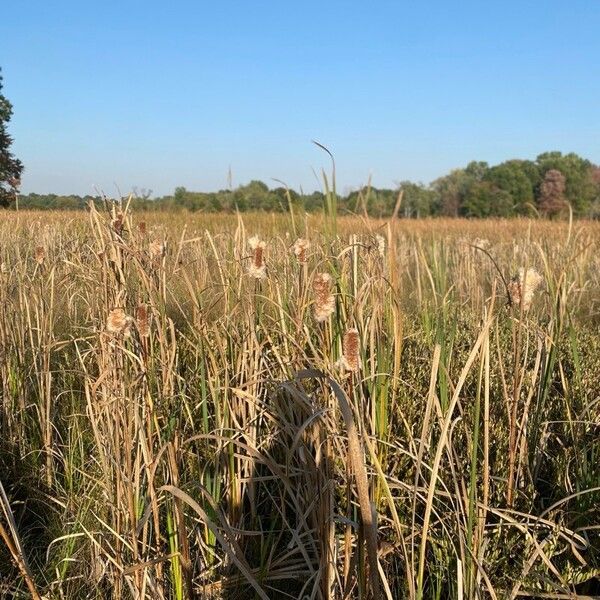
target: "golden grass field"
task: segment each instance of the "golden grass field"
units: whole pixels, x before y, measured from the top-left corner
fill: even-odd
[[[111,598],[436,599],[591,598],[600,596],[600,223],[590,222],[423,220],[380,221],[355,217],[130,213],[121,206],[100,206],[88,213],[5,212],[0,220],[0,593],[7,598]],[[538,287],[522,270],[541,275]]]

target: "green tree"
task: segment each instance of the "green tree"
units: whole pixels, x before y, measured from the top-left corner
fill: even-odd
[[[185,199],[187,192],[186,188],[182,186],[178,186],[180,187],[176,187],[173,198],[174,202],[177,206],[183,206],[185,201]]]
[[[322,210],[325,201],[324,194],[319,191],[315,191],[310,194],[305,196],[304,197],[304,206],[306,210],[310,212],[313,211]]]
[[[423,184],[419,184],[408,181],[402,181],[400,184],[400,189],[402,192],[402,198],[401,211],[404,217],[411,217],[418,218],[432,215],[435,209],[436,194],[433,190],[426,188]]]
[[[589,216],[595,218],[600,218],[600,166],[594,165],[591,171],[591,176],[594,187],[594,196],[590,207],[590,211]]]
[[[471,161],[464,170],[466,174],[473,180],[477,182],[484,180],[489,170],[489,164],[484,161]]]
[[[476,182],[468,188],[461,203],[461,214],[468,217],[484,218],[490,215],[491,202],[492,202],[493,185],[488,182]]]
[[[268,186],[264,182],[257,180],[251,180],[248,184],[241,186],[234,192],[236,203],[240,211],[247,210],[272,210],[276,211],[280,209],[277,199],[271,196]]]
[[[8,134],[7,129],[7,125],[12,115],[12,105],[2,94],[2,77],[0,73],[0,206],[8,206],[17,194],[23,167],[22,163],[11,154],[10,149],[13,140]]]
[[[509,194],[511,206],[507,214],[502,214],[502,216],[507,216],[514,213],[519,214],[527,214],[535,204],[534,190],[538,184],[539,177],[539,173],[535,164],[530,161],[516,160],[510,160],[490,168],[485,177],[486,181],[490,182],[496,188]],[[499,207],[499,212],[506,213],[506,207]]]
[[[280,206],[285,207],[285,211],[289,210],[290,201],[292,206],[297,209],[301,207],[302,203],[300,195],[293,189],[280,186],[272,190],[271,189],[271,194],[275,197],[277,202]]]
[[[470,217],[509,217],[513,212],[513,199],[511,195],[508,191],[501,189],[489,181],[475,181],[467,190],[464,197],[461,209],[461,214]]]
[[[365,208],[370,216],[380,218],[391,216],[397,195],[393,190],[380,189],[370,186],[364,186],[359,190],[351,191],[346,197],[340,197],[338,201],[338,210],[342,213],[355,213],[362,214]]]
[[[463,213],[462,206],[464,199],[467,194],[469,189],[475,182],[479,181],[483,174],[483,170],[480,163],[472,162],[464,169],[456,169],[433,182],[432,187],[439,197],[439,213],[445,216],[456,217]]]

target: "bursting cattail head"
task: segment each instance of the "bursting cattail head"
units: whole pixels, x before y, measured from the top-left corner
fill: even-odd
[[[146,304],[139,304],[136,310],[136,324],[138,332],[141,337],[148,337],[150,333],[150,329],[149,316],[148,308]]]
[[[352,328],[347,330],[343,338],[342,345],[343,353],[337,364],[340,367],[347,371],[356,372],[361,368],[360,351],[360,346],[359,333],[357,329]]]
[[[511,279],[508,285],[510,300],[511,304],[519,308],[522,306],[524,312],[528,311],[532,303],[535,292],[539,286],[543,279],[535,268],[528,268],[526,271],[522,266],[516,275]]]
[[[298,238],[294,244],[293,249],[295,255],[299,263],[307,263],[307,252],[310,247],[310,243],[308,239]]]
[[[138,229],[141,235],[145,235],[147,231],[147,226],[145,221],[141,221],[138,225]]]
[[[126,337],[130,335],[130,330],[133,319],[125,313],[124,309],[120,308],[114,308],[108,315],[106,323],[106,330],[107,332],[117,336],[122,335]]]
[[[317,273],[313,280],[314,304],[314,314],[317,322],[324,322],[334,313],[336,304],[335,297],[331,290],[332,277],[327,273]]]
[[[253,253],[252,260],[248,272],[250,276],[256,279],[263,279],[266,275],[266,266],[264,262],[264,250],[267,244],[256,236],[254,236],[248,240],[248,244]]]
[[[124,226],[124,220],[125,218],[123,213],[120,211],[115,214],[115,217],[111,220],[111,225],[113,229],[118,235],[122,234]]]
[[[477,237],[473,240],[472,245],[477,247],[480,248],[487,249],[490,245],[490,241],[486,238],[481,238]]]
[[[148,250],[151,260],[157,262],[161,260],[166,254],[166,242],[159,240],[153,240],[149,245]]]
[[[248,246],[253,252],[257,246],[262,243],[260,239],[257,235],[255,235],[248,239]]]
[[[45,250],[43,246],[37,246],[35,249],[35,255],[34,253],[35,261],[40,265],[44,262],[46,254]]]
[[[378,234],[374,237],[376,238],[377,249],[381,257],[383,258],[385,257],[386,243],[384,236]]]

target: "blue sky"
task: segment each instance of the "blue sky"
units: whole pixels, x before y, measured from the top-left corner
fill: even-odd
[[[86,194],[98,188],[110,195],[136,187],[153,189],[156,194],[170,193],[179,184],[198,191],[225,188],[230,166],[234,185],[257,179],[280,178],[291,186],[311,190],[319,187],[313,171],[328,165],[325,155],[310,142],[313,138],[329,146],[336,158],[341,191],[364,184],[371,174],[374,186],[392,186],[403,178],[426,182],[473,159],[496,162],[515,157],[532,158],[546,150],[574,151],[600,163],[600,1],[414,2],[392,1],[118,2],[37,2],[24,0],[3,5],[0,26],[0,63],[4,79],[4,93],[15,106],[10,131],[15,140],[13,149],[26,165],[22,191]]]

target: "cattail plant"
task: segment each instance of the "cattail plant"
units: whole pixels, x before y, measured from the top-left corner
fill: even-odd
[[[536,269],[531,267],[525,270],[522,266],[517,273],[511,280],[508,285],[509,297],[511,305],[518,307],[522,306],[523,312],[527,312],[530,308],[536,291],[543,279]]]
[[[289,216],[144,213],[145,232],[124,206],[73,213],[48,213],[49,229],[37,214],[8,212],[0,221],[0,477],[7,496],[0,505],[0,587],[9,597],[30,596],[19,555],[32,558],[30,579],[42,597],[184,598],[250,596],[258,598],[405,598],[409,600],[506,598],[594,594],[599,562],[596,507],[600,503],[596,390],[600,387],[599,339],[597,330],[600,224],[533,221],[390,220],[387,224],[346,215],[338,220],[338,236],[330,236],[336,200],[330,187],[328,216],[305,215],[302,229],[291,231]],[[502,318],[495,305],[495,264],[480,260],[488,239],[500,263],[525,267],[505,289],[510,304],[530,311],[548,281],[549,319]],[[247,226],[284,250],[265,270],[266,244],[247,234]],[[522,259],[533,255],[545,267],[541,284]],[[35,258],[38,243],[45,249],[43,263]],[[9,528],[9,506],[14,512],[14,530]],[[112,222],[122,216],[119,237]],[[375,589],[378,574],[385,594]],[[270,279],[251,278],[250,270]]]
[[[150,328],[149,315],[148,308],[146,304],[139,304],[136,310],[136,324],[138,332],[141,338],[149,337],[150,332]]]
[[[34,256],[35,260],[38,265],[42,265],[45,259],[46,255],[46,254],[45,250],[43,246],[38,246],[35,248],[35,252]]]
[[[522,385],[525,377],[521,354],[522,348],[523,323],[519,320],[513,330],[513,365],[512,394],[509,402],[508,411],[509,436],[508,443],[508,469],[506,499],[509,506],[513,505],[515,494],[516,481],[520,459],[518,446],[519,430],[519,415],[522,411],[520,398]],[[526,269],[521,267],[518,272],[508,283],[509,304],[525,314],[530,309],[535,292],[544,278],[532,267]]]
[[[106,323],[106,330],[107,332],[116,336],[122,336],[126,337],[130,335],[130,330],[133,319],[125,313],[124,308],[114,308],[108,315]]]
[[[313,280],[314,304],[314,312],[315,318],[319,323],[324,322],[329,319],[334,312],[336,304],[334,295],[331,290],[332,277],[327,273],[318,273]]]
[[[342,355],[337,363],[338,366],[346,371],[355,372],[359,371],[361,367],[360,350],[360,342],[358,329],[353,328],[349,328],[344,335],[342,343]]]
[[[113,219],[112,217],[111,224],[112,228],[117,235],[121,236],[123,232],[124,227],[125,217],[124,213],[120,210],[114,212]]]
[[[375,237],[378,253],[380,254],[381,258],[385,258],[386,246],[386,242],[385,237],[379,234],[378,233]]]
[[[293,245],[292,249],[299,266],[297,278],[298,288],[298,302],[295,303],[296,313],[296,327],[301,331],[304,311],[307,302],[306,292],[307,290],[306,285],[308,274],[308,252],[310,248],[310,240],[298,237]]]
[[[264,262],[264,251],[266,247],[266,243],[258,238],[257,236],[253,236],[248,240],[248,244],[253,253],[252,257],[252,261],[248,270],[248,274],[252,277],[258,280],[262,279],[266,277],[266,266]]]
[[[307,262],[307,253],[310,247],[310,241],[306,239],[300,238],[294,243],[293,250],[295,255],[299,263],[303,264]]]
[[[149,244],[148,251],[150,257],[153,262],[159,262],[166,254],[166,242],[159,240],[154,240]]]
[[[486,238],[475,237],[470,245],[482,249],[486,249],[490,247],[490,241]]]

